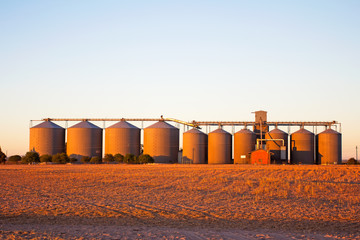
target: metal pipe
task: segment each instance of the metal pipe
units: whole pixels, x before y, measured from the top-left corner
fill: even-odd
[[[356,146],[356,161],[358,161],[358,146]]]
[[[197,121],[193,120],[192,122],[188,122],[172,118],[114,118],[45,118],[41,120],[30,120],[33,121],[170,121],[197,128],[202,125],[202,126],[206,125],[211,126],[240,126],[255,125],[257,122],[249,121]],[[325,121],[306,121],[300,122],[296,121],[284,121],[280,122],[266,122],[266,125],[271,126],[331,126],[336,124],[340,124],[340,133],[341,131],[341,124],[336,121],[327,122]]]
[[[286,146],[285,145],[284,139],[257,139],[257,147],[259,145],[259,141],[262,141],[260,142],[265,141],[281,141],[282,142],[282,146]],[[262,145],[261,146],[262,148]]]
[[[262,120],[260,117],[260,137],[261,141],[260,144],[261,150],[263,148],[262,145]]]

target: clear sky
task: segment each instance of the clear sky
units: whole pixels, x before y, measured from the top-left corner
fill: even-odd
[[[255,117],[250,113],[256,110],[267,110],[269,121],[327,121],[336,120],[342,123],[343,159],[355,156],[355,145],[360,146],[360,99],[360,1],[355,0],[263,1],[250,0],[246,1],[86,1],[12,1],[0,1],[0,74],[1,92],[0,145],[9,155],[25,154],[29,147],[29,120],[51,117],[87,118],[94,117],[158,117],[162,115],[183,120],[227,120],[252,121]]]

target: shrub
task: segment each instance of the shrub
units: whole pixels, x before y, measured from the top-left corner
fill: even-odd
[[[69,159],[70,163],[73,163],[78,161],[78,159],[77,159],[73,157]]]
[[[133,154],[126,154],[124,158],[124,162],[127,163],[136,163],[136,156]]]
[[[27,152],[23,157],[21,161],[22,163],[26,164],[31,163],[40,162],[40,158],[38,153],[36,152]]]
[[[91,158],[87,156],[83,156],[80,161],[83,163],[89,163],[91,159]]]
[[[121,154],[115,154],[114,156],[114,160],[119,163],[123,163],[124,161],[124,156]]]
[[[6,156],[2,151],[0,147],[0,163],[4,163],[5,165],[6,160]]]
[[[347,162],[348,165],[354,165],[358,164],[358,161],[353,158],[350,158]]]
[[[70,160],[67,154],[65,153],[57,153],[59,154],[55,154],[52,158],[52,162],[57,163],[64,164],[70,161]]]
[[[138,163],[143,164],[150,163],[154,163],[154,159],[148,154],[142,154],[144,155],[140,155],[138,158]]]
[[[21,156],[17,155],[12,155],[14,156],[10,156],[8,159],[9,162],[14,162],[19,163],[17,162],[21,161]]]
[[[52,156],[47,154],[43,155],[40,157],[40,162],[51,162],[52,160]]]
[[[114,162],[114,156],[111,154],[105,154],[104,159],[103,157],[103,162],[110,163],[110,162]]]
[[[102,159],[100,157],[96,156],[94,158],[93,156],[90,160],[90,163],[95,164],[101,164],[102,163]]]

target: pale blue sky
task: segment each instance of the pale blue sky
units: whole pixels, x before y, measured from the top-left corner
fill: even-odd
[[[252,110],[268,110],[268,119],[274,121],[325,121],[336,120],[342,123],[343,143],[343,158],[355,157],[355,146],[359,145],[360,123],[359,97],[360,81],[360,1],[264,1],[244,1],[0,1],[0,68],[1,96],[0,145],[9,155],[23,154],[28,150],[29,120],[50,117],[157,117],[161,115],[186,120],[253,120]]]

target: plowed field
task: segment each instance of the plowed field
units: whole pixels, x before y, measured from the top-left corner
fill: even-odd
[[[340,238],[351,239],[360,238],[360,168],[344,166],[261,166],[235,165],[119,165],[115,164],[87,165],[0,165],[0,239],[40,239],[44,238],[65,239],[93,238],[104,239],[181,239],[288,239],[292,238],[299,239],[313,238],[317,239]]]

